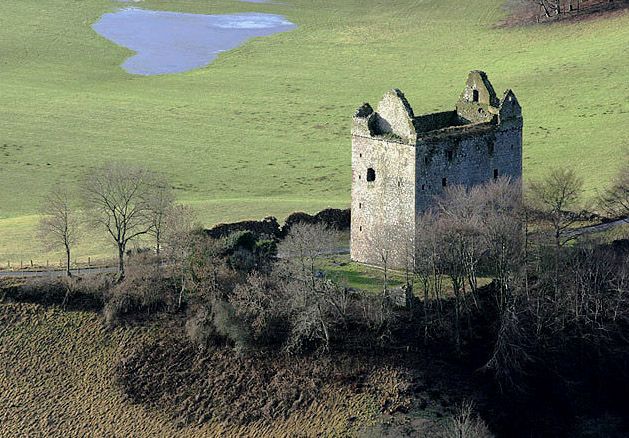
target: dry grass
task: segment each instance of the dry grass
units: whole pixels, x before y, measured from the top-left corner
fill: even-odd
[[[357,429],[374,423],[379,413],[377,405],[369,394],[335,390],[325,392],[308,407],[286,418],[276,419],[271,422],[258,421],[242,426],[210,421],[199,426],[178,427],[165,412],[154,409],[146,409],[141,405],[132,403],[115,383],[116,366],[134,346],[154,340],[159,333],[156,327],[123,327],[108,331],[99,315],[91,312],[65,312],[54,306],[47,308],[34,304],[1,303],[0,308],[0,350],[2,359],[0,368],[0,436],[42,435],[47,436],[273,436],[311,436],[315,435],[340,436],[353,435]]]

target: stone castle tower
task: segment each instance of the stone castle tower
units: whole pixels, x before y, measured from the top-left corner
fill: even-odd
[[[507,89],[500,101],[485,73],[481,71],[471,71],[455,110],[416,116],[401,90],[394,89],[386,93],[379,104],[376,111],[367,103],[360,107],[353,118],[352,135],[351,259],[355,261],[377,265],[382,264],[381,257],[385,249],[390,266],[403,266],[413,252],[417,216],[429,208],[435,196],[440,194],[447,185],[473,186],[503,176],[519,179],[522,174],[522,132],[523,122],[520,106],[513,92]]]

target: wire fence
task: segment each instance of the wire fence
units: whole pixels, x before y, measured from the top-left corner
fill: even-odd
[[[0,271],[54,271],[66,269],[66,260],[62,258],[48,259],[43,259],[39,260],[28,258],[21,258],[17,259],[13,258],[9,260],[0,260]],[[70,269],[75,270],[101,268],[115,266],[115,260],[111,258],[94,258],[89,256],[80,258],[72,258],[70,265]]]

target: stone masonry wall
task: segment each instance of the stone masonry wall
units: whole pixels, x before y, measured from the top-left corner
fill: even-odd
[[[352,201],[351,252],[354,259],[364,263],[382,265],[382,255],[387,257],[389,264],[398,266],[404,263],[406,253],[412,249],[414,232],[415,190],[415,149],[413,145],[358,136],[354,136],[352,151]],[[375,173],[375,181],[367,181],[368,169],[372,168]]]
[[[432,205],[435,196],[442,194],[444,189],[443,181],[445,177],[446,186],[457,185],[473,186],[492,180],[496,171],[498,176],[508,176],[514,179],[520,179],[522,174],[521,159],[521,130],[515,128],[503,130],[493,126],[487,131],[468,136],[454,136],[443,138],[433,142],[422,141],[417,144],[416,177],[417,192],[416,201],[417,214],[420,214]]]
[[[448,111],[416,117],[402,92],[396,89],[387,92],[379,104],[376,113],[369,104],[362,105],[355,115],[352,127],[352,179],[351,256],[354,261],[382,266],[384,255],[390,267],[405,267],[413,257],[417,216],[433,205],[435,197],[443,193],[445,187],[455,185],[473,186],[504,176],[519,179],[522,175],[522,125],[521,108],[513,92],[508,89],[499,100],[485,73],[480,71],[471,71],[468,77],[464,91],[456,105],[456,111]]]

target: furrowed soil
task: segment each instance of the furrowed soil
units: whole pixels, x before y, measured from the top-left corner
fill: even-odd
[[[407,411],[419,403],[423,410],[424,431],[434,429],[454,402],[439,390],[433,391],[433,396],[417,394],[418,388],[426,389],[421,376],[402,365],[393,363],[389,359],[350,357],[284,359],[271,356],[242,356],[227,348],[203,352],[183,340],[181,328],[162,321],[108,329],[98,313],[85,311],[65,311],[56,306],[5,302],[0,307],[0,436],[42,435],[47,436],[309,436],[317,435],[336,436],[355,435],[381,423],[384,414]]]

